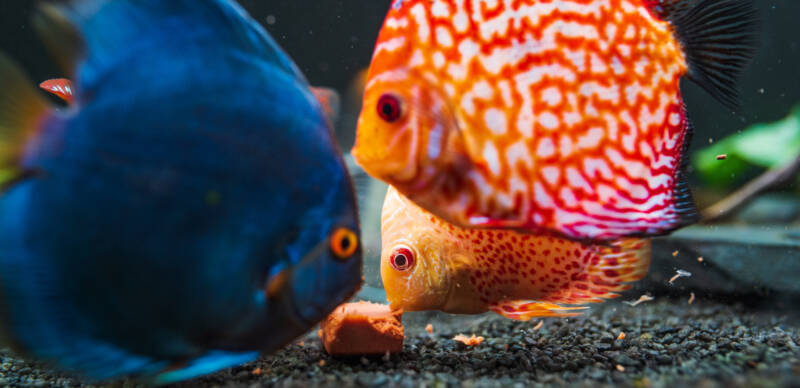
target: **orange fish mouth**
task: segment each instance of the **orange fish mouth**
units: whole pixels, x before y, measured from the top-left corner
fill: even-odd
[[[357,144],[352,148],[351,154],[358,165],[362,167],[368,174],[392,184],[409,185],[414,185],[420,178],[422,170],[419,162],[416,158],[408,157],[401,161],[392,158],[389,151],[370,151],[364,152],[365,146]],[[385,148],[389,149],[393,146],[390,145]]]

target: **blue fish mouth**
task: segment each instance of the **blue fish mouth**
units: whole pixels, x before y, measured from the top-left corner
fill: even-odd
[[[297,320],[310,325],[315,325],[325,318],[340,304],[350,299],[360,288],[362,283],[360,269],[360,260],[358,260],[359,265],[349,268],[332,271],[330,264],[338,265],[337,259],[332,258],[327,251],[327,242],[317,247],[307,254],[301,262],[291,269],[290,284],[285,287],[282,297],[288,298],[287,303],[291,303],[291,309]],[[350,266],[351,262],[343,265]]]

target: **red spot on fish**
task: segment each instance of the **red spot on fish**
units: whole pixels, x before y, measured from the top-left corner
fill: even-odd
[[[619,275],[617,271],[609,269],[608,269],[603,272],[606,276],[614,278],[614,277],[618,277]]]

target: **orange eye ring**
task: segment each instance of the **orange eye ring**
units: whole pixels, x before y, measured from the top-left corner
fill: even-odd
[[[356,251],[358,247],[358,237],[356,233],[348,228],[344,227],[340,227],[335,230],[330,239],[330,248],[334,256],[342,260],[345,260],[351,257]]]

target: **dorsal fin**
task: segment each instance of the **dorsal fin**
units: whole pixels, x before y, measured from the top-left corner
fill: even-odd
[[[154,44],[184,44],[194,37],[210,46],[217,45],[252,54],[272,64],[306,83],[305,79],[299,70],[284,52],[259,24],[251,18],[234,0],[77,0],[58,7],[44,7],[39,23],[45,30],[52,25],[58,26],[54,31],[69,31],[62,20],[69,21],[85,45],[87,69],[81,70],[91,73],[101,73],[109,66]],[[58,46],[59,40],[51,38],[52,46]],[[62,51],[75,52],[74,48]],[[78,84],[83,81],[78,74]]]
[[[654,14],[671,23],[685,53],[689,67],[689,77],[727,107],[735,111],[739,111],[740,105],[736,84],[738,77],[753,58],[758,41],[758,16],[752,0],[645,0]]]

